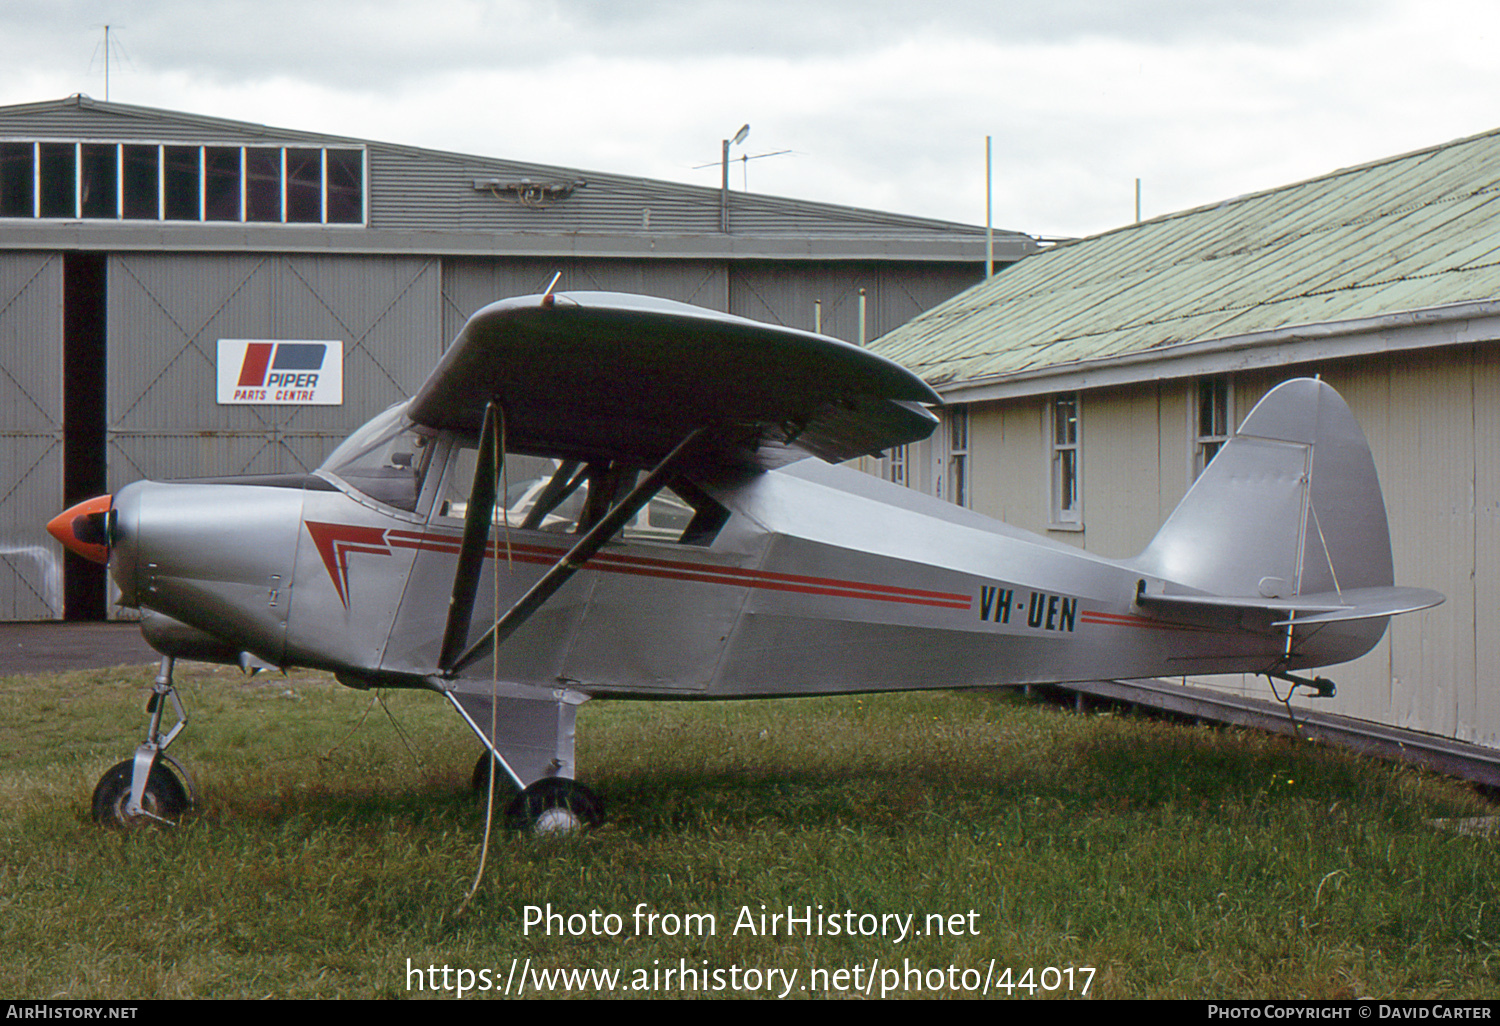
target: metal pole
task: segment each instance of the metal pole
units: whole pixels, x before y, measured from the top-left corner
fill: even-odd
[[[1135,180],[1135,222],[1140,224],[1141,218],[1141,180],[1138,176]]]
[[[866,341],[866,327],[867,323],[866,314],[867,303],[866,288],[860,287],[858,295],[858,333],[857,344],[863,347]]]
[[[728,159],[730,140],[724,139],[722,146],[721,214],[721,232],[728,233],[727,195],[728,191]]]
[[[994,245],[992,211],[992,136],[986,135],[986,142],[986,278],[992,277],[994,272]]]

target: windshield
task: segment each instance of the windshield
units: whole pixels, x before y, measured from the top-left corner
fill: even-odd
[[[417,427],[406,420],[404,403],[386,410],[351,435],[329,456],[320,469],[342,480],[351,487],[377,501],[409,512],[415,510],[433,448],[431,431]]]

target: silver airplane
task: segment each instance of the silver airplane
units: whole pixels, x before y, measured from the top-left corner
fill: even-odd
[[[48,527],[67,548],[109,566],[123,606],[139,609],[144,637],[163,656],[148,708],[147,740],[102,778],[92,800],[95,819],[112,826],[178,820],[194,798],[180,766],[164,752],[186,721],[172,678],[175,659],[330,670],[345,686],[431,689],[443,694],[483,743],[476,779],[498,766],[519,791],[507,814],[523,830],[579,829],[602,820],[602,801],[575,778],[574,714],[591,697],[731,699],[1219,673],[1257,673],[1327,693],[1331,684],[1292,672],[1354,659],[1379,642],[1390,616],[1442,602],[1438,592],[1395,586],[1385,508],[1368,444],[1346,405],[1329,385],[1308,378],[1281,383],[1255,407],[1139,557],[1111,560],[1042,538],[835,463],[928,437],[940,399],[921,379],[887,359],[841,341],[679,304],[616,293],[550,293],[498,302],[475,313],[418,392],[351,434],[314,473],[132,484],[64,511]],[[168,702],[178,720],[161,731]]]

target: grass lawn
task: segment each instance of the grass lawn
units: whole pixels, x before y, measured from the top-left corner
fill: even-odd
[[[484,844],[484,808],[466,786],[479,745],[440,696],[417,692],[355,693],[316,673],[248,678],[228,669],[180,663],[176,677],[192,722],[171,751],[195,776],[203,807],[180,829],[124,833],[98,829],[87,816],[95,780],[139,743],[152,667],[0,679],[0,998],[340,997],[475,996],[605,993],[623,996],[976,996],[1144,998],[1500,998],[1500,867],[1493,838],[1438,828],[1431,821],[1494,815],[1494,807],[1461,783],[1291,739],[1112,715],[1079,716],[1005,694],[935,693],[734,703],[587,703],[578,716],[580,777],[605,798],[609,823],[585,837],[545,840],[495,830],[479,892],[460,914]]]

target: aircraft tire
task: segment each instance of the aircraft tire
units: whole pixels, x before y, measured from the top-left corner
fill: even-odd
[[[128,816],[125,810],[129,800],[134,759],[129,759],[116,764],[103,774],[95,789],[92,799],[92,814],[95,821],[109,828],[129,829],[160,824],[163,819],[176,824],[192,805],[187,790],[172,771],[160,762],[154,763],[148,777],[141,804],[152,816]]]
[[[599,826],[604,820],[603,802],[587,787],[572,780],[553,777],[537,781],[516,796],[507,810],[507,820],[512,829],[535,834],[557,834],[574,833]]]

